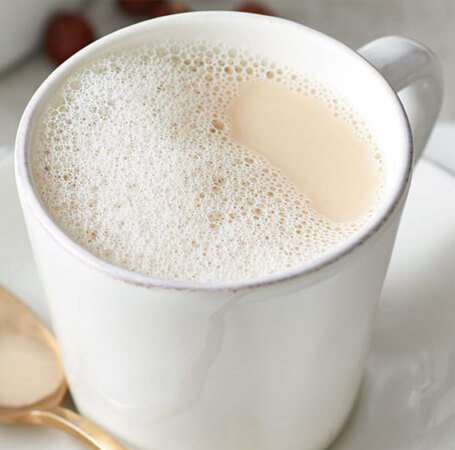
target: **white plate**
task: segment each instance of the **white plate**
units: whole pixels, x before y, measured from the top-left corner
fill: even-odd
[[[455,447],[455,176],[428,161],[423,159],[417,167],[398,237],[377,318],[372,347],[368,360],[364,380],[358,402],[345,430],[333,446],[333,450],[449,450]],[[45,322],[49,324],[43,293],[38,280],[23,222],[14,184],[12,157],[9,155],[0,160],[0,283],[29,305]],[[82,448],[70,438],[56,431],[32,426],[0,425],[0,448],[12,450],[68,450]]]

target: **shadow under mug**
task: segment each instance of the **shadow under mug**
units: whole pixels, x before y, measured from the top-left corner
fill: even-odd
[[[352,408],[360,383],[375,313],[411,177],[414,156],[420,153],[436,119],[441,103],[442,89],[441,70],[436,56],[420,44],[398,37],[381,38],[355,52],[339,42],[307,27],[282,19],[234,12],[195,12],[154,19],[114,32],[80,51],[54,71],[36,92],[23,114],[16,140],[16,172],[18,188],[29,236],[45,291],[71,392],[80,412],[124,441],[131,448],[170,450],[312,450],[324,448],[335,438]],[[45,210],[34,187],[29,162],[36,119],[48,99],[67,76],[85,62],[109,49],[141,42],[161,40],[220,40],[234,47],[244,47],[310,75],[338,92],[364,116],[382,152],[387,180],[385,203],[366,227],[352,239],[322,257],[281,274],[244,282],[212,284],[159,280],[116,267],[88,253],[64,234]],[[412,100],[405,101],[409,121],[396,92],[409,86],[413,89]]]

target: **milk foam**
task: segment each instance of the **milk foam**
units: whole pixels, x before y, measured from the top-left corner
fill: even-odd
[[[350,106],[326,87],[302,74],[245,50],[229,48],[220,43],[193,42],[189,43],[162,42],[113,51],[99,57],[70,76],[62,85],[42,112],[34,139],[32,163],[35,184],[47,210],[65,232],[88,251],[116,265],[157,278],[214,282],[251,279],[283,271],[314,259],[350,238],[368,221],[383,198],[383,187],[378,189],[376,202],[365,216],[354,222],[334,223],[316,212],[308,199],[278,170],[262,157],[234,141],[230,136],[229,107],[244,82],[270,80],[284,84],[296,93],[313,96],[325,104],[339,120],[346,121],[376,155],[377,169],[382,172],[382,159],[364,122]]]

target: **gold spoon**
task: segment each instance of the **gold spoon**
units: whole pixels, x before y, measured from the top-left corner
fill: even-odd
[[[0,423],[35,424],[49,426],[59,429],[74,437],[90,449],[103,450],[125,450],[125,448],[102,430],[74,412],[59,406],[67,390],[67,386],[56,341],[48,330],[29,309],[0,286]]]

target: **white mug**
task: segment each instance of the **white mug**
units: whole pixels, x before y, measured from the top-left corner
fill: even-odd
[[[336,40],[304,26],[278,18],[231,12],[196,12],[153,19],[110,34],[75,54],[48,77],[28,104],[19,127],[16,144],[16,172],[18,188],[30,239],[45,291],[71,391],[80,412],[124,441],[129,448],[174,450],[313,450],[327,447],[343,426],[356,398],[369,345],[374,314],[378,302],[411,177],[414,158],[419,155],[439,112],[442,94],[441,70],[436,56],[420,44],[398,37],[388,37],[372,42],[357,53]],[[78,246],[54,222],[44,208],[36,192],[30,170],[29,155],[37,115],[64,78],[89,59],[111,48],[145,40],[171,39],[222,40],[234,47],[246,47],[313,76],[338,92],[364,116],[382,151],[387,178],[385,202],[375,216],[355,237],[321,257],[292,270],[258,280],[212,284],[155,279],[111,265]],[[410,85],[414,92],[405,106],[411,125],[396,92]]]

